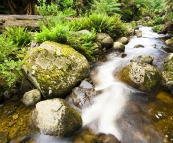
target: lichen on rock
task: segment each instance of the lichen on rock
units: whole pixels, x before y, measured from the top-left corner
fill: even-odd
[[[22,70],[23,68],[24,73],[27,77],[34,85],[36,88],[40,90],[44,98],[49,99],[47,98],[62,97],[69,93],[75,85],[85,78],[89,75],[90,67],[88,62],[84,56],[79,53],[69,46],[53,42],[46,41],[39,46],[29,50],[23,61]]]
[[[118,79],[123,82],[124,82],[137,89],[145,92],[152,91],[155,86],[159,83],[160,79],[160,75],[159,71],[155,67],[145,63],[139,63],[133,62],[131,63],[125,67],[118,73],[117,78]]]

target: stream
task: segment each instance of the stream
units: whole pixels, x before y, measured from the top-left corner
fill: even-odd
[[[86,108],[84,108],[80,111],[82,115],[83,125],[83,129],[72,137],[66,138],[61,138],[40,134],[36,128],[32,124],[30,119],[32,108],[25,107],[22,103],[18,103],[10,101],[0,105],[0,121],[1,119],[0,128],[0,133],[8,133],[9,138],[14,138],[9,143],[35,143],[33,142],[42,143],[67,143],[71,142],[76,143],[96,143],[87,138],[92,138],[90,132],[91,130],[92,134],[97,134],[101,133],[114,135],[122,143],[169,143],[173,142],[173,96],[167,91],[165,91],[160,85],[153,93],[145,93],[137,90],[129,86],[115,80],[116,74],[124,67],[129,64],[132,58],[142,55],[149,55],[154,58],[153,65],[157,67],[161,73],[163,69],[163,62],[168,53],[161,48],[166,47],[162,38],[166,38],[166,35],[158,34],[153,32],[150,27],[146,27],[140,26],[139,28],[142,32],[143,37],[139,38],[135,36],[130,37],[130,42],[125,47],[125,52],[126,56],[124,58],[119,52],[112,52],[106,56],[107,60],[101,63],[91,70],[91,78],[95,86],[95,90],[101,90],[102,92],[91,100],[92,105]],[[138,44],[142,44],[145,48],[135,48],[133,47]]]

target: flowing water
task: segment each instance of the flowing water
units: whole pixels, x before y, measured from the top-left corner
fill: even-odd
[[[107,62],[101,62],[99,66],[95,67],[91,72],[91,77],[95,86],[95,90],[103,91],[99,95],[91,100],[92,105],[81,110],[83,125],[84,129],[79,132],[75,137],[64,138],[53,137],[45,135],[39,134],[37,130],[33,127],[28,129],[31,134],[27,135],[38,143],[67,143],[71,142],[80,143],[91,143],[85,135],[84,128],[89,128],[92,132],[94,134],[102,133],[115,135],[114,136],[123,143],[154,143],[173,142],[173,112],[171,111],[173,108],[173,99],[171,94],[165,91],[159,86],[155,91],[151,93],[147,93],[141,92],[129,86],[119,82],[115,80],[116,74],[125,66],[130,63],[130,60],[134,57],[142,55],[149,55],[154,57],[153,65],[156,66],[161,72],[163,69],[163,59],[167,56],[167,52],[162,50],[162,46],[166,47],[164,42],[160,39],[166,35],[160,35],[156,33],[152,32],[151,27],[142,27],[141,25],[140,30],[142,30],[143,35],[140,39],[135,36],[131,37],[130,42],[126,46],[125,52],[126,55],[123,59],[121,54],[114,52],[107,55]],[[4,104],[0,109],[1,113],[6,113],[10,111],[2,109],[9,106]],[[142,44],[145,48],[132,48],[138,44]],[[19,113],[15,116],[9,117],[14,119],[21,118],[17,116],[21,112],[16,112]],[[17,138],[10,143],[17,143]],[[80,138],[80,141],[75,141],[75,138]],[[5,118],[9,118],[8,113]],[[28,120],[27,126],[30,122]]]

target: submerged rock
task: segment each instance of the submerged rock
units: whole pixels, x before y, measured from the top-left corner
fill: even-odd
[[[82,124],[82,120],[80,114],[71,106],[65,101],[65,100],[56,98],[54,99],[53,99],[42,101],[36,104],[36,109],[33,111],[32,118],[35,125],[40,131],[43,134],[57,136],[63,137],[65,136],[69,136],[73,134],[81,128]]]
[[[149,55],[142,55],[137,57],[136,57],[130,60],[130,62],[144,63],[152,64],[153,60],[153,57]]]
[[[118,74],[117,78],[121,81],[124,82],[137,89],[145,92],[152,91],[156,86],[159,82],[161,78],[160,74],[157,68],[154,67],[149,64],[144,63],[140,63],[132,62],[132,63],[123,68]]]
[[[9,141],[8,136],[8,132],[0,132],[0,143],[8,143],[8,139]]]
[[[78,83],[89,75],[90,67],[88,62],[84,56],[79,53],[69,46],[53,42],[50,42],[46,41],[39,46],[34,48],[29,51],[28,52],[23,61],[22,70],[23,68],[24,73],[27,77],[33,84],[36,88],[40,90],[42,94],[45,99],[57,97],[62,97],[67,95]]]
[[[41,94],[39,90],[35,89],[30,91],[29,91],[25,93],[22,99],[22,102],[27,106],[32,106],[39,102],[40,100],[41,102]]]
[[[85,129],[83,130],[76,135],[72,140],[73,143],[120,143],[120,142],[114,135],[110,134],[106,134],[102,133],[98,134],[94,134],[92,130],[88,129]]]

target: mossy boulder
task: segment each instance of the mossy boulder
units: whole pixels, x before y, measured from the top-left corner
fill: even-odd
[[[43,43],[38,47],[36,47],[28,51],[23,61],[22,69],[24,73],[27,77],[33,84],[36,88],[40,90],[42,94],[45,99],[60,97],[63,97],[70,93],[72,89],[73,88],[85,78],[89,75],[90,67],[88,62],[86,58],[82,55],[69,46],[53,42],[49,42],[47,41]]]
[[[118,79],[123,82],[137,89],[145,92],[149,92],[153,90],[159,82],[161,78],[160,74],[157,68],[149,64],[145,63],[139,63],[133,62],[131,63],[125,67],[118,73],[117,78]]]
[[[82,126],[82,119],[79,113],[69,104],[64,100],[59,98],[53,98],[55,99],[51,99],[43,101],[42,101],[36,104],[36,109],[33,111],[32,118],[35,125],[40,131],[43,134],[56,136],[63,137],[70,136],[80,129]]]
[[[171,91],[172,94],[173,92],[173,53],[171,53],[165,58],[164,63],[164,71],[162,73],[162,85],[167,89]]]
[[[167,39],[165,42],[166,45],[169,46],[173,45],[173,39]]]
[[[153,60],[153,57],[149,55],[141,55],[137,57],[134,57],[134,58],[129,61],[131,62],[144,63],[152,64]]]

